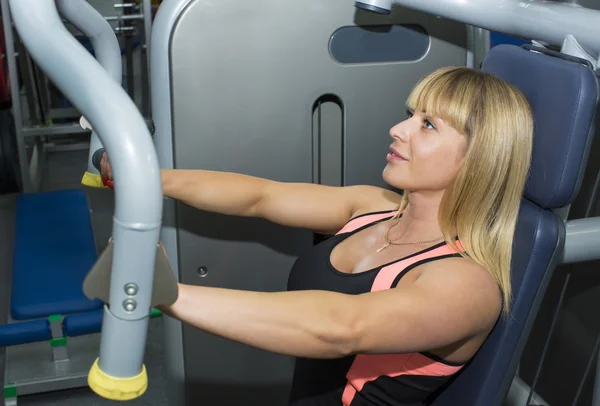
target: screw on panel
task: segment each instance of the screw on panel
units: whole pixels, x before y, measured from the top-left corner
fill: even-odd
[[[137,306],[137,304],[135,300],[131,299],[127,299],[123,302],[123,306],[126,311],[131,312],[135,310]]]
[[[133,296],[137,294],[138,292],[138,286],[134,283],[129,283],[125,285],[124,289],[126,294],[130,296]]]

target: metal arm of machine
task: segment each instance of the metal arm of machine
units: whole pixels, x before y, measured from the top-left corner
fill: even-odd
[[[591,218],[587,218],[571,220],[566,223],[566,239],[561,263],[566,264],[591,261],[600,259],[600,217],[595,217]]]
[[[85,35],[89,38],[92,43],[96,58],[112,79],[117,83],[121,83],[122,79],[122,62],[121,51],[119,43],[115,33],[108,21],[92,6],[85,0],[55,0],[59,13]]]
[[[79,30],[90,39],[97,59],[110,76],[115,82],[120,84],[122,80],[122,62],[120,46],[117,37],[109,23],[100,13],[85,0],[55,0],[60,13]],[[92,131],[88,159],[87,173],[96,174],[100,173],[93,163],[94,152],[104,147],[93,129]]]
[[[485,29],[519,37],[545,42],[557,46],[561,46],[567,36],[572,35],[585,50],[596,58],[600,56],[600,11],[589,9],[573,4],[534,0],[437,0],[433,1],[415,0],[357,0],[355,4],[357,8],[363,9],[383,14],[389,14],[393,4],[425,12]]]
[[[142,3],[144,19],[144,35],[145,37],[144,42],[146,45],[145,53],[146,52],[148,62],[147,66],[148,74],[148,78],[150,78],[150,55],[151,49],[150,49],[152,30],[152,5],[151,0],[143,0]],[[148,86],[151,93],[151,87],[152,83],[149,79]],[[150,111],[151,113],[151,106]]]
[[[65,96],[81,111],[94,127],[110,156],[114,174],[119,180],[115,188],[115,210],[113,222],[114,253],[109,300],[104,309],[100,355],[90,372],[88,381],[92,389],[102,396],[116,400],[126,400],[140,396],[147,388],[147,376],[143,361],[151,303],[156,252],[161,223],[163,202],[159,166],[153,143],[146,124],[136,106],[125,91],[68,31],[60,19],[54,0],[9,0],[10,7],[16,29],[33,58]]]

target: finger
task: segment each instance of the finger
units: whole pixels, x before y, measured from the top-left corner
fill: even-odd
[[[102,175],[105,175],[106,173],[106,161],[107,157],[106,153],[103,153],[102,156],[100,164],[100,171]]]
[[[106,169],[107,175],[112,181],[112,169],[110,163],[110,161],[108,155],[106,157]]]
[[[101,165],[101,173],[102,175],[107,177],[112,180],[112,173],[107,153],[105,151],[102,156]]]

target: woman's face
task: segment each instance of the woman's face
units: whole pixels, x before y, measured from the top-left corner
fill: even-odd
[[[437,117],[429,117],[423,112],[415,112],[407,110],[408,118],[391,128],[390,135],[393,140],[387,158],[387,164],[383,172],[383,177],[386,182],[397,189],[412,191],[442,191],[446,189],[455,177],[461,165],[466,152],[467,143],[466,137]]]

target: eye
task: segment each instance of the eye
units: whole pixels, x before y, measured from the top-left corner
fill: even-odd
[[[423,122],[426,128],[432,130],[437,130],[437,128],[432,124],[430,120],[424,119]],[[406,112],[407,119],[409,119],[413,117],[414,115],[413,111],[409,109],[407,109]]]
[[[436,128],[429,120],[425,120],[425,126],[429,129],[436,130]]]

